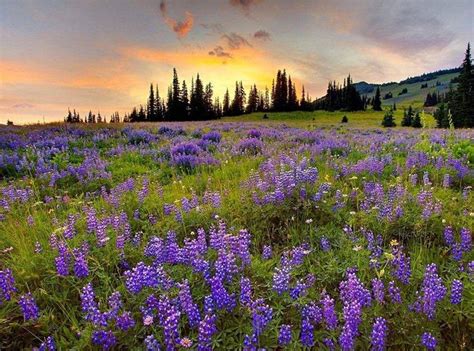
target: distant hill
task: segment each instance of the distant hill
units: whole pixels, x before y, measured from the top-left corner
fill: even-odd
[[[418,106],[422,106],[428,93],[436,92],[442,94],[448,91],[450,84],[456,84],[455,78],[459,75],[461,68],[452,68],[424,74],[414,77],[410,77],[399,82],[394,82],[379,84],[374,84],[363,81],[354,84],[358,92],[371,98],[375,93],[376,88],[380,86],[382,101],[382,105],[392,105],[395,103],[400,106],[413,105]],[[391,98],[383,98],[390,96],[391,93]]]

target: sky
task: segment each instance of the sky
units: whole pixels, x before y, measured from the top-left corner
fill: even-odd
[[[90,110],[109,117],[115,110],[122,114],[146,102],[150,83],[158,84],[161,96],[165,96],[172,77],[172,68],[176,67],[180,80],[185,79],[189,87],[192,77],[199,73],[204,82],[212,82],[216,94],[222,97],[226,88],[232,92],[236,80],[241,80],[246,88],[255,83],[258,88],[270,87],[277,70],[285,68],[295,82],[299,95],[303,84],[313,98],[324,95],[329,80],[341,80],[350,73],[354,81],[381,82],[396,81],[426,72],[460,66],[467,43],[474,40],[474,0],[419,0],[415,1],[353,0],[186,0],[0,0],[0,124],[10,120],[18,124],[63,120],[68,108],[75,108],[83,116]]]

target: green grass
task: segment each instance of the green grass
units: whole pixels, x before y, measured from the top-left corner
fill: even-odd
[[[255,113],[233,117],[226,117],[221,120],[224,122],[257,122],[263,125],[271,125],[277,123],[284,123],[291,126],[302,128],[307,128],[311,129],[324,127],[325,128],[344,126],[358,128],[382,128],[381,123],[386,110],[382,111],[374,111],[370,109],[364,111],[349,112],[339,111],[332,112],[319,110],[311,112],[300,111],[290,112],[272,112],[266,113],[269,119],[263,119],[264,113]],[[401,108],[394,112],[395,121],[400,128],[403,115],[403,111]],[[435,121],[431,114],[426,114],[428,127],[435,127]],[[341,123],[342,118],[345,114],[348,118],[348,123]]]

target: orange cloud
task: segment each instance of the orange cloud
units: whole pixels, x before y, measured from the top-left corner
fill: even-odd
[[[193,14],[189,12],[185,12],[185,20],[181,22],[174,19],[169,16],[167,10],[167,3],[163,0],[160,4],[160,10],[162,15],[165,20],[165,23],[177,34],[179,38],[183,38],[190,32],[192,28],[194,23],[194,19]]]

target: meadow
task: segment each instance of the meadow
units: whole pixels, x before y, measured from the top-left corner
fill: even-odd
[[[317,112],[269,113],[266,121],[258,113],[210,122],[78,125],[12,126],[0,130],[0,350],[32,349],[53,350],[125,349],[130,350],[385,350],[472,350],[474,346],[474,256],[471,243],[474,224],[474,131],[379,127],[384,112]],[[398,126],[404,111],[395,111]],[[350,122],[339,123],[346,113]],[[427,126],[435,123],[428,117]]]

